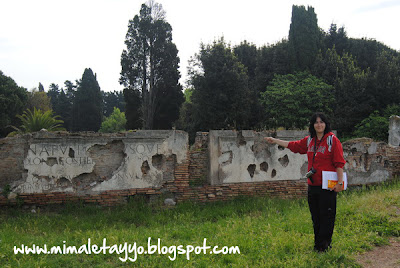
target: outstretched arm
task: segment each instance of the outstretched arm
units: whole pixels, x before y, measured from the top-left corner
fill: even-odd
[[[265,137],[264,140],[266,140],[268,143],[273,144],[277,144],[285,148],[287,148],[289,144],[289,141],[285,141],[271,137]]]

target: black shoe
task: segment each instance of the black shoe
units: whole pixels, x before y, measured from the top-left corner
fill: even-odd
[[[331,245],[329,245],[322,247],[318,248],[318,251],[321,252],[325,252],[329,251],[332,247]]]

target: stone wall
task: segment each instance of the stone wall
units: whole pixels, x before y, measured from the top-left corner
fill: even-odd
[[[346,161],[345,170],[347,173],[349,185],[359,185],[383,182],[384,181],[398,174],[398,172],[393,169],[393,165],[396,160],[396,156],[394,154],[390,154],[391,149],[385,142],[375,142],[371,139],[367,138],[361,138],[348,141],[343,143],[344,157]]]
[[[267,132],[241,131],[210,131],[209,136],[209,152],[210,166],[209,181],[211,185],[231,183],[291,180],[300,180],[307,172],[307,159],[306,155],[295,155],[288,150],[274,145],[270,145],[264,141],[264,137],[270,136],[275,133]]]
[[[0,193],[0,205],[20,203],[40,205],[78,201],[108,205],[124,202],[131,196],[138,195],[170,197],[178,201],[192,200],[201,201],[225,200],[239,195],[261,195],[288,198],[305,196],[307,189],[306,180],[302,178],[307,171],[307,159],[305,155],[294,154],[287,149],[265,143],[263,138],[272,135],[288,140],[293,140],[303,138],[308,133],[300,131],[257,132],[251,131],[214,131],[198,133],[194,145],[189,149],[187,132],[172,130],[170,131],[141,131],[113,134],[87,133],[69,133],[65,132],[51,133],[45,131],[17,137],[0,139]],[[400,171],[399,147],[390,146],[367,139],[359,139],[343,143],[346,162],[345,170],[348,174],[350,186],[380,182],[398,175]]]
[[[389,145],[394,146],[399,146],[400,144],[400,117],[398,116],[392,115],[389,119],[389,134],[388,141]]]

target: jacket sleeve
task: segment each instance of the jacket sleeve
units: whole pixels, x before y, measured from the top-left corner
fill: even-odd
[[[335,168],[343,168],[346,162],[344,159],[343,154],[343,150],[342,145],[339,139],[335,136],[334,136],[332,145],[333,149],[332,151],[333,153],[333,163]]]
[[[308,136],[302,139],[297,141],[293,141],[289,142],[288,146],[287,148],[291,150],[291,151],[295,153],[306,154],[308,150],[307,144]]]

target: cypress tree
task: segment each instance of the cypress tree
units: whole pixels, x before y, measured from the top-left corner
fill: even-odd
[[[98,131],[100,128],[102,120],[102,97],[99,84],[98,83],[95,75],[90,68],[84,71],[82,78],[78,83],[77,91],[76,91],[72,109],[72,131]]]
[[[322,34],[318,26],[317,17],[313,7],[308,7],[307,9],[303,6],[299,6],[293,5],[292,10],[292,16],[289,34],[289,44],[291,59],[291,63],[293,64],[292,69],[299,71],[311,70],[319,50]]]

